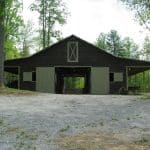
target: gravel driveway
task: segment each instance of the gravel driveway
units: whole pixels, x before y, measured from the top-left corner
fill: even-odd
[[[109,95],[105,96],[87,95],[62,95],[48,94],[38,93],[37,95],[25,96],[4,95],[0,95],[0,150],[25,150],[55,150],[60,149],[56,143],[56,139],[63,135],[75,135],[82,132],[87,131],[92,128],[95,128],[100,131],[105,132],[116,133],[120,134],[124,141],[134,141],[138,140],[142,137],[145,136],[150,139],[150,100],[144,100],[139,96],[127,96]]]

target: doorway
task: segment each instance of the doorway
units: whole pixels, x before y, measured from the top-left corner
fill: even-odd
[[[55,76],[56,74],[55,83],[55,89],[56,93],[61,94],[89,94],[90,92],[90,75],[91,69],[88,67],[70,67],[59,67],[55,68]]]

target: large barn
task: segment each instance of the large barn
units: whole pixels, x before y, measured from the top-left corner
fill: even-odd
[[[128,90],[128,77],[130,76],[144,71],[150,69],[150,62],[143,61],[123,58],[118,57],[114,56],[99,48],[83,40],[76,36],[72,35],[57,43],[29,57],[5,61],[5,71],[18,75],[18,86],[16,86],[20,89],[36,91],[52,93],[60,93],[58,94],[67,93],[72,93],[95,94],[117,94],[124,90]],[[66,78],[78,79],[82,80],[84,83],[80,89],[72,89],[67,88]]]

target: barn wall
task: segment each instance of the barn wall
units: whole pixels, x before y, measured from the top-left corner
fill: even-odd
[[[55,71],[54,67],[37,67],[36,70],[36,91],[45,92],[51,93],[55,93],[55,85],[54,87],[55,83],[55,78],[54,80]]]
[[[122,87],[126,88],[127,87],[127,83],[126,79],[127,81],[126,72],[126,68],[124,67],[113,66],[111,67],[110,68],[110,72],[114,73],[112,72],[117,73],[123,73],[123,81],[119,82],[121,81],[114,82],[110,82],[110,94],[119,94],[119,92]]]
[[[109,67],[92,67],[91,70],[91,94],[109,94]]]
[[[109,82],[109,92],[112,94],[119,94],[119,89],[122,87],[126,87],[126,71],[124,67],[110,67],[109,69],[109,73],[112,72],[123,72],[123,82]],[[23,72],[29,72],[36,71],[36,68],[31,66],[27,67],[29,66],[25,66],[21,68],[20,77],[20,89],[29,90],[36,91],[36,86],[37,82],[35,82],[23,81]],[[92,86],[98,89],[98,86],[100,85],[95,85],[99,82],[95,81],[94,80],[94,76],[95,75],[91,76],[91,86]],[[102,91],[96,92],[94,92],[94,90],[96,91],[93,87],[93,92],[91,87],[91,94],[102,93],[107,93]],[[99,78],[99,75],[96,73],[95,72],[96,79]],[[50,92],[49,87],[45,88],[47,89],[46,92]],[[102,67],[92,67],[94,71],[94,68],[104,68]],[[52,90],[51,93],[53,93],[56,91]],[[41,67],[44,68],[50,68],[48,67]],[[108,76],[108,82],[109,80],[109,74]],[[92,82],[92,78],[93,76],[93,80]],[[54,67],[49,67],[52,68]],[[106,68],[108,67],[103,67]],[[42,91],[41,89],[40,91]],[[91,71],[92,73],[92,70]]]
[[[35,91],[36,82],[27,81],[23,81],[23,73],[26,72],[30,72],[35,71],[35,68],[32,68],[31,65],[29,66],[21,66],[20,69],[20,89],[23,90],[28,90]]]
[[[47,67],[52,66],[50,67],[59,66],[92,66],[99,67],[97,66],[106,67],[111,65],[109,64],[119,64],[116,58],[109,54],[79,39],[75,38],[70,38],[72,39],[66,39],[66,40],[55,45],[47,48],[39,53],[36,54],[28,58],[22,60],[19,64],[22,66],[28,66],[28,67],[32,65],[34,67]],[[79,61],[77,62],[67,62],[67,42],[69,42],[70,41],[77,41],[79,45]],[[14,62],[10,62],[13,66],[14,64]],[[18,63],[19,59],[15,62]]]

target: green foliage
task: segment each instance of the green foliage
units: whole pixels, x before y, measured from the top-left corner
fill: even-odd
[[[106,48],[107,50],[107,41],[106,43],[107,39],[107,34],[103,33],[100,33],[100,34],[96,40],[96,41],[95,45],[100,48],[105,50]]]
[[[140,24],[145,25],[145,26],[150,32],[150,25],[149,27],[150,19],[150,0],[120,0],[123,2],[132,10],[135,12],[135,15],[138,20],[140,23]]]
[[[111,30],[110,32],[106,34],[104,33],[100,33],[99,37],[97,39],[95,44],[100,48],[101,48],[112,54],[116,56],[122,57],[133,58],[138,58],[138,51],[137,53],[138,48],[137,44],[135,44],[133,40],[131,38],[127,37],[126,36],[123,40],[116,30]]]
[[[115,55],[116,56],[121,56],[122,57],[123,56],[123,52],[121,40],[120,36],[116,30],[111,30],[109,34],[108,32],[107,39],[108,50],[111,51],[109,52]]]
[[[61,35],[61,32],[55,28],[57,24],[62,25],[66,22],[67,12],[65,4],[61,1],[63,0],[53,0],[49,1],[45,0],[35,0],[33,4],[31,6],[31,10],[36,11],[40,14],[39,21],[41,28],[39,29],[39,33],[41,38],[40,38],[42,42],[41,41],[43,48],[44,48],[50,45],[53,41],[53,39],[55,39],[59,40]]]
[[[128,58],[130,58],[139,59],[140,53],[138,50],[139,48],[137,44],[133,41],[134,40],[128,37],[125,37],[122,41],[122,43],[124,51],[124,56]]]
[[[68,124],[67,127],[60,129],[60,132],[65,132],[69,130],[70,128],[70,126]]]
[[[140,92],[149,92],[150,90],[150,70],[143,72],[132,76],[130,77],[129,78],[128,83],[129,87],[140,87]]]
[[[148,37],[146,37],[143,45],[143,54],[146,60],[150,61],[150,38]]]
[[[5,0],[0,0],[0,87],[3,87],[4,85],[4,41],[5,37],[4,26],[4,20],[5,6]]]
[[[150,93],[144,93],[142,99],[146,100],[150,100]]]
[[[4,94],[8,95],[6,94],[19,95],[33,95],[37,93],[34,92],[25,90],[21,90],[9,88],[4,87],[6,88],[1,88],[0,86],[0,94]]]
[[[6,42],[5,40],[5,56],[6,54],[5,59],[9,59],[18,58],[20,57],[20,52],[19,54],[18,50],[15,45],[16,45],[15,41],[11,40],[7,40]]]
[[[1,116],[0,118],[0,126],[1,126],[4,124],[4,120]]]
[[[85,86],[85,78],[83,77],[65,77],[64,80],[64,84],[66,89],[83,89]]]
[[[19,39],[19,34],[20,36],[19,30],[20,26],[23,26],[23,20],[20,14],[22,9],[22,7],[21,0],[9,0],[5,1],[5,16],[4,20],[5,34],[5,58],[7,59],[11,59],[20,57],[20,56],[19,52],[17,48],[17,44]]]
[[[33,24],[31,21],[29,21],[20,28],[20,34],[21,32],[19,39],[21,54],[21,57],[28,57],[30,54],[30,50],[31,46],[33,49],[35,42],[34,37],[35,39],[34,34],[35,32],[33,28],[34,25]]]

